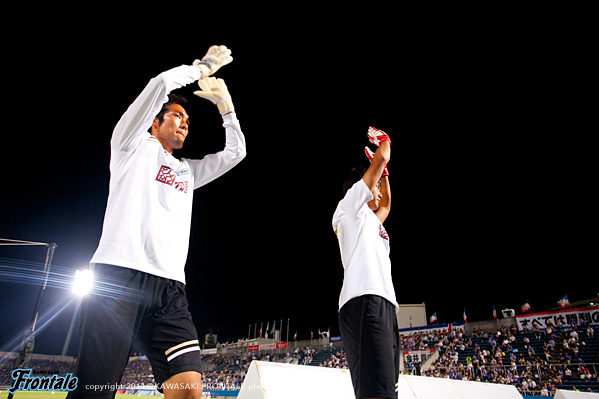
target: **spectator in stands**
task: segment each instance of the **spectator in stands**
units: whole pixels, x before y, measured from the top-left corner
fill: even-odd
[[[592,377],[592,375],[588,368],[587,368],[584,364],[579,367],[579,376],[582,380],[586,380],[588,379],[590,381]]]
[[[541,392],[540,396],[549,396],[549,393],[547,385],[548,384],[544,384],[541,390]]]
[[[552,335],[554,326],[552,322],[550,321],[548,321],[546,331],[547,335]]]
[[[540,340],[542,335],[543,335],[543,332],[540,330],[539,325],[535,325],[534,330],[535,336],[537,340]]]
[[[572,372],[567,366],[564,372],[564,374],[566,377],[570,377],[572,376]]]
[[[531,357],[535,355],[535,351],[532,345],[529,345],[527,351],[528,349],[528,355]]]
[[[537,387],[537,385],[534,379],[529,377],[528,380],[529,389],[532,391],[535,391]]]
[[[528,382],[526,379],[522,381],[520,392],[523,394],[530,394],[529,385],[528,386]]]

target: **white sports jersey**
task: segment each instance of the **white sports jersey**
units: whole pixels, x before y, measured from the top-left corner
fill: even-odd
[[[373,197],[365,182],[361,179],[349,189],[344,198],[340,201],[334,214],[332,224],[338,238],[344,271],[344,279],[339,301],[339,309],[352,298],[364,295],[378,295],[390,301],[399,311],[399,307],[397,303],[391,275],[391,264],[389,256],[389,237],[381,222],[367,204]]]
[[[103,263],[130,268],[185,283],[184,268],[188,252],[192,207],[193,190],[217,178],[238,164],[246,156],[245,140],[235,113],[223,116],[226,140],[225,149],[215,154],[208,155],[201,160],[177,159],[164,150],[160,142],[148,132],[154,119],[168,99],[167,95],[173,90],[193,82],[201,77],[200,70],[193,66],[181,66],[165,72],[152,79],[122,117],[114,129],[111,142],[110,178],[109,193],[101,239],[90,263]]]

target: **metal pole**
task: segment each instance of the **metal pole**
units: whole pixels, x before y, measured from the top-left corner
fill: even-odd
[[[39,310],[43,293],[47,285],[54,251],[57,246],[54,242],[46,245],[48,246],[44,268],[44,280],[39,292],[39,293],[34,310],[31,330],[26,331],[21,347],[19,355],[15,364],[15,369],[21,368],[27,361],[28,354],[32,352],[34,347],[35,329],[39,313]],[[13,399],[14,394],[9,392],[7,399]]]
[[[57,245],[54,243],[50,243],[52,244],[48,244],[48,248],[46,257],[46,261],[44,267],[44,281],[40,289],[38,297],[34,311],[32,326],[31,330],[32,334],[34,333],[39,313],[39,310],[43,293],[46,287],[51,267],[51,262],[53,257],[54,251]]]

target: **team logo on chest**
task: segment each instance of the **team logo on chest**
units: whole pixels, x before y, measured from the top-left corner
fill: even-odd
[[[171,168],[167,166],[162,165],[159,170],[158,174],[155,180],[162,183],[172,186],[177,190],[184,193],[188,193],[188,181],[176,181],[177,173]]]
[[[156,180],[162,183],[164,183],[171,186],[174,184],[176,178],[176,174],[174,173],[172,168],[162,165],[164,166],[161,166],[157,176]]]

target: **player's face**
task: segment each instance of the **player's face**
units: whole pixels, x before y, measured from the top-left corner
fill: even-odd
[[[380,202],[382,198],[382,194],[380,191],[381,180],[379,182],[375,187],[375,188],[372,192],[373,195],[373,199],[367,203],[367,204],[372,211],[376,211],[378,209]]]
[[[170,104],[169,109],[165,112],[163,120],[161,124],[159,124],[158,119],[155,119],[152,128],[152,133],[161,143],[166,151],[172,154],[173,150],[182,148],[185,139],[188,133],[189,123],[189,118],[183,107],[178,104]]]

